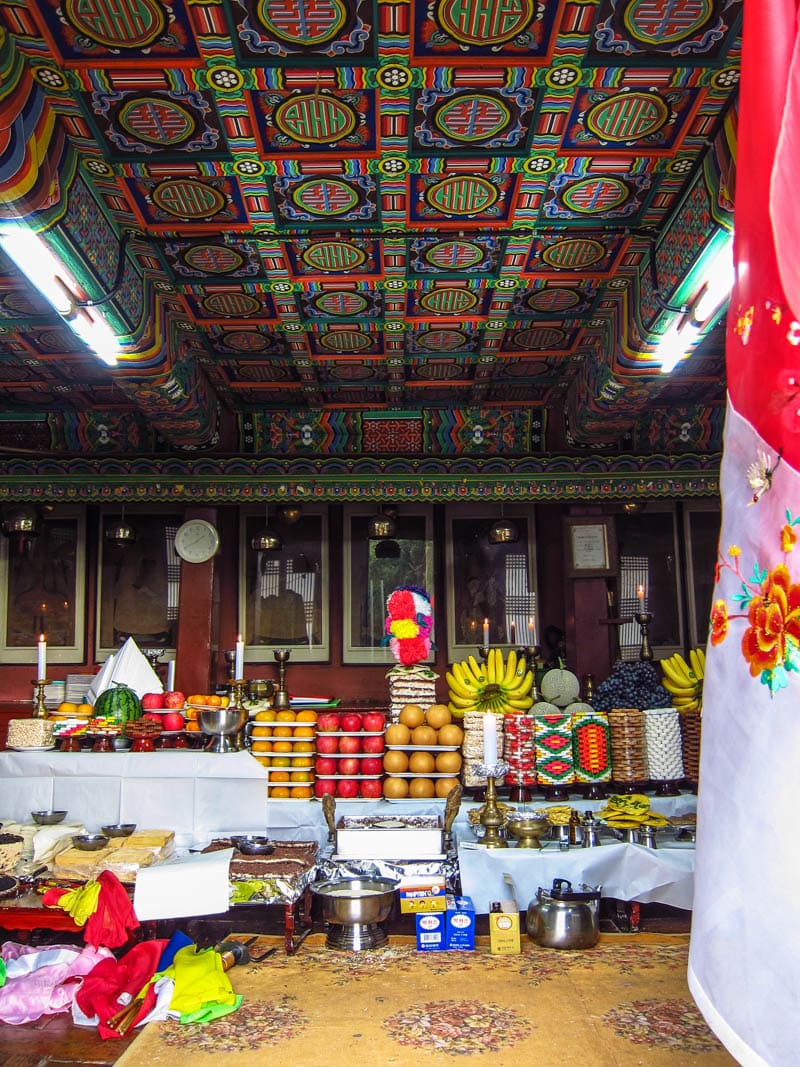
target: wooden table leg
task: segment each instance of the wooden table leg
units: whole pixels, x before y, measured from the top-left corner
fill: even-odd
[[[285,905],[284,916],[285,951],[287,955],[293,954],[311,931],[312,924],[311,911],[311,889],[307,886],[297,899]],[[302,932],[296,937],[297,923],[298,918],[300,920]]]

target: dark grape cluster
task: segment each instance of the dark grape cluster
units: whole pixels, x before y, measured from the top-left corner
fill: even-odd
[[[632,708],[641,709],[671,706],[671,695],[660,683],[660,674],[651,662],[643,661],[628,662],[619,660],[614,665],[611,673],[595,690],[592,705],[596,711],[607,712],[614,708]]]

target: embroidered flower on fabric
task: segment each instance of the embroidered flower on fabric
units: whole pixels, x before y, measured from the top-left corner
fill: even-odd
[[[793,518],[787,509],[785,522],[778,535],[784,561],[771,569],[762,568],[755,562],[752,575],[747,579],[741,572],[741,550],[735,545],[729,547],[727,556],[717,564],[715,582],[720,582],[724,571],[731,571],[740,582],[739,591],[729,598],[739,607],[738,611],[732,611],[724,599],[716,599],[712,607],[710,642],[717,647],[728,637],[731,621],[742,619],[747,620],[747,627],[741,640],[742,653],[749,666],[751,676],[758,679],[769,688],[771,694],[788,685],[788,673],[800,671],[800,584],[792,580],[787,561],[797,542],[796,526],[800,523],[800,517]]]

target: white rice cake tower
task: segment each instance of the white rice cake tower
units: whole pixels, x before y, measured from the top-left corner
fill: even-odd
[[[402,708],[408,704],[417,704],[425,711],[437,702],[436,691],[436,682],[439,676],[429,667],[421,663],[408,666],[396,665],[387,674],[389,681],[389,698],[390,702],[389,715],[391,722],[397,722]]]

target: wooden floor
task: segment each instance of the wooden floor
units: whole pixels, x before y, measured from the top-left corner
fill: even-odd
[[[137,1034],[132,1033],[121,1039],[102,1040],[94,1029],[77,1027],[72,1023],[71,1014],[44,1017],[31,1024],[16,1026],[0,1023],[0,1067],[91,1067],[114,1064]],[[637,929],[650,932],[680,933],[689,932],[690,913],[656,905],[641,905]],[[628,932],[631,928],[627,908],[612,901],[604,901],[600,924],[602,932]],[[62,934],[47,934],[43,932],[30,939],[32,943],[68,943],[83,944],[80,938]],[[399,916],[389,929],[397,933],[414,933],[413,916]],[[277,917],[267,921],[263,927],[265,932],[282,933],[282,921]],[[477,933],[488,933],[487,916],[478,916]],[[208,929],[209,942],[223,936],[225,931],[217,927]],[[324,924],[315,919],[314,930],[324,930]]]

